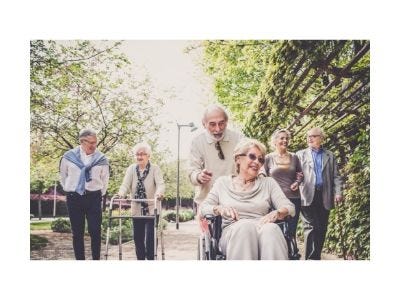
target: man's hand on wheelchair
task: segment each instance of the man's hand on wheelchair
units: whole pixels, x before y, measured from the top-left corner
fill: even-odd
[[[221,215],[221,217],[225,219],[229,219],[235,221],[239,220],[239,215],[236,209],[232,207],[216,206],[215,206],[213,210],[216,215]]]

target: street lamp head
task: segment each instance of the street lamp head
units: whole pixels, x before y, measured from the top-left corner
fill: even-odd
[[[195,127],[194,123],[193,122],[189,122],[191,123],[188,123],[188,127]]]
[[[196,126],[193,126],[192,130],[191,128],[191,132],[192,132],[198,129]]]

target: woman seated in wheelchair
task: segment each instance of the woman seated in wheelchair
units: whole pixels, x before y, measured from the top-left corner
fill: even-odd
[[[207,197],[200,207],[202,216],[211,215],[222,217],[222,234],[219,243],[219,247],[228,260],[283,260],[288,259],[288,252],[287,243],[280,228],[275,222],[283,219],[288,215],[295,216],[295,207],[284,194],[276,181],[270,177],[258,176],[260,169],[264,164],[266,149],[262,143],[253,139],[244,139],[239,142],[234,151],[234,158],[237,175],[223,176],[217,179]]]

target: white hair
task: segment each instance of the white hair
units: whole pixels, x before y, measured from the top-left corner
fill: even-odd
[[[135,154],[140,150],[144,150],[145,153],[149,156],[151,155],[152,151],[151,152],[151,147],[148,143],[144,142],[141,142],[137,144],[133,147],[133,153]]]
[[[81,142],[83,138],[87,137],[88,136],[92,136],[97,137],[97,133],[92,129],[88,128],[86,128],[82,129],[79,133],[79,141]]]
[[[325,134],[322,128],[318,127],[314,127],[310,129],[307,131],[307,135],[311,130],[316,130],[319,134],[321,136],[321,140],[322,142],[325,138]]]
[[[203,124],[207,123],[207,119],[209,114],[212,112],[217,111],[221,111],[219,112],[223,113],[225,121],[228,121],[228,115],[226,111],[222,106],[215,104],[211,104],[206,107],[204,111],[202,120]]]

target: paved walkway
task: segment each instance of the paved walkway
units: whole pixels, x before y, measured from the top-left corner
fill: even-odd
[[[197,246],[199,234],[197,222],[193,221],[184,222],[179,224],[179,230],[176,229],[176,223],[168,223],[167,228],[163,231],[165,250],[165,260],[197,260]],[[71,233],[55,233],[50,230],[37,230],[31,233],[46,237],[49,241],[48,246],[41,250],[35,251],[30,251],[31,260],[73,260],[74,256],[72,246]],[[134,242],[129,242],[122,245],[122,260],[135,260]],[[118,245],[111,245],[109,251],[109,260],[119,260],[119,250]],[[90,259],[90,239],[87,235],[85,238],[86,252],[86,257]],[[334,255],[324,253],[321,259],[328,260],[341,259]],[[304,256],[304,248],[301,242],[299,248],[303,258]],[[162,260],[161,251],[161,247],[158,248],[158,259]],[[102,259],[104,259],[105,249],[105,244],[102,247]]]

